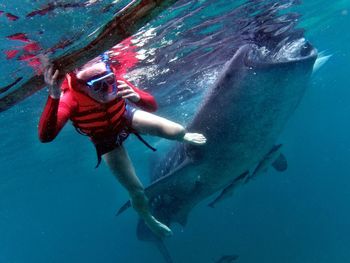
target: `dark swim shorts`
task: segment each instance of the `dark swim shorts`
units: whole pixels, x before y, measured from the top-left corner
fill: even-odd
[[[129,134],[133,132],[131,125],[134,114],[137,109],[133,107],[128,104],[126,104],[126,110],[123,116],[125,124],[125,126],[119,133],[108,136],[103,137],[96,140],[92,139],[93,142],[96,148],[96,150],[98,161],[96,167],[97,168],[101,162],[101,156],[121,146],[124,141],[128,138]]]

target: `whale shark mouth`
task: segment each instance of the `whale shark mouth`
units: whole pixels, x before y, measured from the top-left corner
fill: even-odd
[[[279,61],[281,62],[298,60],[312,56],[315,54],[315,50],[312,45],[303,38],[298,39],[285,44],[280,47],[279,49],[272,57],[275,61]]]
[[[280,64],[296,62],[302,61],[310,59],[314,59],[317,55],[317,50],[307,41],[303,38],[299,38],[289,42],[282,42],[277,45],[274,49],[269,49],[265,46],[260,46],[254,45],[254,48],[247,54],[246,61],[246,65],[251,66],[259,66],[276,64]]]

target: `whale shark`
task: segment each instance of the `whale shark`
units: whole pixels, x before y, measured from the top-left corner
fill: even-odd
[[[207,143],[202,146],[178,143],[157,163],[152,173],[153,182],[145,189],[154,216],[164,223],[170,225],[175,222],[185,226],[190,212],[197,204],[211,196],[219,194],[209,205],[213,207],[219,202],[232,195],[234,190],[267,170],[271,164],[277,171],[284,171],[287,167],[286,159],[281,152],[282,145],[275,145],[287,122],[299,104],[308,86],[308,81],[312,74],[317,56],[317,50],[301,36],[279,46],[269,52],[262,46],[251,43],[245,44],[238,48],[231,59],[226,63],[213,86],[208,91],[202,103],[191,122],[187,125],[187,130],[203,133],[207,139]],[[160,242],[140,219],[137,230],[137,235],[140,240]],[[169,253],[162,246],[161,253],[169,259]],[[120,215],[131,203],[127,203],[118,211]]]
[[[205,200],[209,200],[208,207],[214,207],[234,194],[235,190],[265,173],[271,166],[278,171],[283,172],[288,168],[287,160],[283,153],[283,147],[278,140],[286,124],[302,100],[312,75],[329,57],[321,56],[318,61],[318,52],[304,36],[304,30],[296,27],[299,15],[294,13],[278,12],[294,5],[293,1],[281,5],[263,1],[249,1],[248,5],[240,7],[248,14],[247,18],[235,18],[238,29],[233,31],[229,41],[222,41],[221,48],[215,49],[217,56],[225,54],[225,61],[219,71],[213,84],[208,87],[186,128],[189,132],[198,132],[204,134],[208,141],[205,145],[197,146],[189,144],[176,143],[156,162],[150,174],[151,183],[145,190],[153,215],[163,223],[169,226],[175,223],[186,226],[190,213],[197,205]],[[171,263],[173,260],[162,239],[155,236],[140,219],[137,226],[137,236],[139,240],[152,242],[156,245],[166,262]],[[131,206],[127,201],[119,210],[118,215]],[[204,63],[208,63],[215,58],[203,55]],[[183,68],[173,68],[172,75],[178,71],[183,72]],[[189,60],[184,66],[192,65]],[[191,34],[186,41],[191,42]]]
[[[156,180],[146,190],[154,215],[167,225],[175,222],[186,225],[189,212],[202,200],[220,191],[224,195],[230,188],[234,188],[260,173],[256,171],[261,166],[266,166],[281,158],[279,152],[281,148],[275,146],[277,140],[288,120],[299,104],[306,90],[317,56],[317,51],[307,42],[303,39],[298,39],[293,42],[293,57],[289,57],[287,53],[277,59],[264,55],[262,50],[256,45],[248,44],[239,48],[231,59],[227,62],[218,79],[208,93],[203,103],[191,123],[187,126],[187,130],[201,132],[207,137],[207,143],[203,146],[197,146],[178,143],[154,169],[153,176]]]

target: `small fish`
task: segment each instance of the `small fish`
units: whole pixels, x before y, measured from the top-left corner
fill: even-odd
[[[42,73],[42,64],[41,60],[37,57],[36,57],[32,59],[31,59],[27,61],[26,61],[28,65],[34,69],[37,75],[43,74]]]
[[[19,55],[17,59],[20,61],[25,61],[29,66],[33,68],[36,73],[37,74],[41,74],[41,69],[42,71],[40,59],[38,57],[38,51],[42,50],[42,48],[39,43],[28,38],[26,34],[24,33],[16,33],[6,37],[7,39],[27,43],[26,45],[18,47],[15,48],[17,49],[13,49],[5,51],[6,57],[8,59],[12,59],[16,57],[19,53]]]
[[[237,255],[225,255],[223,256],[218,260],[214,262],[216,263],[231,263],[238,259],[239,256]]]
[[[63,9],[74,8],[84,7],[90,5],[89,3],[70,3],[56,2],[56,1],[52,3],[48,3],[47,5],[40,9],[35,10],[31,12],[26,15],[27,18],[33,17],[37,15],[39,15],[43,16],[54,11],[54,10],[59,8]]]
[[[3,93],[4,93],[8,90],[14,86],[24,78],[22,77],[17,78],[13,83],[12,83],[4,87],[0,87],[0,94]]]
[[[15,21],[19,19],[19,17],[10,13],[6,13],[6,17],[11,21]]]
[[[19,52],[19,50],[7,50],[6,52],[5,50],[6,57],[7,59],[11,59],[15,57]]]
[[[70,39],[63,39],[58,42],[58,43],[51,47],[48,51],[52,53],[54,53],[59,49],[63,49],[73,44],[74,42],[74,40]]]
[[[36,42],[32,42],[28,44],[23,47],[23,51],[24,50],[27,52],[33,52],[38,51],[42,49],[38,43]]]
[[[5,37],[10,40],[16,40],[24,42],[30,42],[30,41],[26,35],[25,33],[15,33],[15,34]]]
[[[25,54],[21,55],[18,59],[18,60],[23,61],[25,61],[35,58],[36,56],[32,54]]]

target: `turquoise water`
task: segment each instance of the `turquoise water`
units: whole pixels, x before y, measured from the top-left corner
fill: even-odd
[[[303,15],[300,26],[306,29],[306,37],[320,51],[333,56],[314,76],[302,102],[284,130],[279,140],[284,146],[284,151],[289,163],[288,170],[281,174],[271,170],[265,175],[239,189],[232,198],[223,202],[215,210],[207,208],[205,203],[193,210],[186,228],[173,226],[174,236],[165,242],[171,253],[175,262],[212,262],[226,254],[239,254],[238,262],[284,262],[288,263],[315,262],[347,262],[350,255],[350,215],[348,208],[350,181],[348,177],[350,145],[348,116],[350,112],[348,70],[350,33],[348,34],[350,3],[346,1],[310,1],[295,8]],[[127,198],[126,193],[109,172],[105,164],[94,170],[95,156],[93,146],[83,137],[78,135],[71,126],[67,125],[56,140],[49,144],[41,144],[37,138],[37,125],[46,97],[46,92],[42,91],[0,115],[1,130],[0,183],[0,262],[164,262],[154,245],[137,241],[135,234],[137,218],[133,210],[115,218],[115,212]],[[132,137],[127,143],[127,147],[143,183],[148,184],[149,161],[155,156]],[[160,113],[185,124],[190,117],[182,113],[195,111],[193,104],[172,104],[176,101],[161,102]],[[155,89],[157,100],[167,99],[168,93]],[[161,140],[149,139],[161,150],[168,144]],[[215,8],[211,13],[205,13],[209,17],[222,9]],[[180,12],[173,13],[174,19],[184,15]],[[221,5],[223,9],[232,7]],[[199,94],[194,100],[200,100]]]

